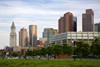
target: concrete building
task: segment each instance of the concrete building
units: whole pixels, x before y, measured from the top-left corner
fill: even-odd
[[[24,47],[29,45],[27,43],[28,41],[27,37],[28,39],[27,33],[27,29],[23,28],[21,30],[20,28],[19,35],[19,46]]]
[[[63,43],[67,43],[72,44],[72,43],[73,40],[78,41],[82,41],[83,40],[85,42],[89,43],[91,46],[91,43],[96,35],[98,38],[100,36],[100,32],[65,32],[67,33],[63,33],[56,35],[52,35],[51,40],[51,45],[59,44],[62,45]],[[72,45],[72,46],[73,46],[74,45]]]
[[[94,28],[95,28],[95,32],[100,32],[100,21],[99,23],[95,23]]]
[[[21,46],[15,46],[14,48],[13,46],[13,51],[21,51]]]
[[[94,13],[92,9],[86,9],[86,13],[82,14],[82,28],[83,32],[93,32],[94,30]]]
[[[59,34],[59,33],[57,29],[53,29],[53,30],[55,34],[55,35]]]
[[[69,12],[68,12],[64,14],[64,17],[61,17],[58,22],[58,25],[59,33],[69,32],[74,31],[76,32],[77,30],[77,17],[73,17],[73,14]]]
[[[47,44],[47,38],[39,38],[39,46],[40,48],[45,47],[45,49],[48,45]]]
[[[56,34],[54,33],[53,28],[45,28],[43,34],[43,38],[47,38],[47,44],[48,46],[51,42],[51,36]]]
[[[32,47],[36,47],[37,45],[36,46],[37,42],[37,25],[30,25],[29,28],[29,34],[30,40],[30,44]]]
[[[18,46],[17,45],[17,39],[16,28],[14,23],[13,21],[11,27],[10,40],[10,47]]]

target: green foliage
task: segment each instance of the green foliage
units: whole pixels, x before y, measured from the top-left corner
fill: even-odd
[[[54,53],[54,47],[52,46],[48,46],[47,49],[47,54],[49,55],[53,55]]]
[[[41,50],[36,50],[36,55],[41,55]]]
[[[64,43],[63,46],[63,55],[67,54],[69,56],[72,54],[73,50],[72,46],[69,44]]]
[[[81,59],[81,55],[86,56],[88,56],[90,53],[89,44],[88,43],[84,43],[84,41],[77,41],[76,44],[75,53],[76,55],[80,55],[80,61]]]
[[[36,56],[37,54],[37,50],[33,50],[33,56]]]
[[[13,58],[14,57],[17,57],[18,55],[18,53],[14,53],[16,52],[12,53]]]
[[[63,54],[63,50],[61,45],[56,45],[58,44],[54,45],[54,55],[57,55],[58,56]]]
[[[82,55],[84,56],[88,56],[91,52],[90,51],[90,47],[88,43],[84,43],[82,49]]]
[[[99,56],[100,54],[100,37],[94,37],[94,41],[93,41],[91,46],[91,50],[93,54]]]
[[[6,52],[4,52],[4,55],[6,55]]]
[[[26,50],[26,56],[33,56],[33,51],[32,50],[28,50],[27,52]]]
[[[41,55],[45,56],[47,53],[47,49],[43,47],[41,50]]]

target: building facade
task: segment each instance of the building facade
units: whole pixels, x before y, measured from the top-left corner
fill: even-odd
[[[37,25],[30,25],[29,28],[29,34],[30,40],[30,44],[32,47],[36,47],[37,45]]]
[[[10,40],[10,47],[14,47],[17,46],[17,39],[16,28],[14,23],[13,21],[11,27]]]
[[[100,32],[100,21],[99,23],[95,23],[94,27],[95,31],[96,32]]]
[[[64,14],[64,17],[61,17],[58,22],[58,25],[59,33],[69,32],[74,31],[76,32],[77,30],[77,17],[73,17],[73,14],[69,12],[68,12]]]
[[[59,33],[57,29],[53,29],[53,30],[55,34],[55,35],[59,34]]]
[[[47,44],[47,38],[39,38],[39,46],[40,48],[45,47],[45,49],[48,45]]]
[[[74,32],[77,32],[77,17],[74,17],[73,15],[73,28]]]
[[[94,13],[92,9],[86,9],[86,13],[82,14],[82,28],[83,32],[93,32],[94,30]]]
[[[43,34],[43,38],[47,38],[47,44],[48,46],[51,42],[51,36],[56,34],[54,33],[53,28],[45,28]]]
[[[67,33],[62,33],[57,35],[53,35],[51,38],[51,44],[53,45],[58,44],[62,45],[63,43],[67,43],[72,44],[72,43],[73,40],[78,41],[83,41],[89,43],[91,46],[91,43],[94,39],[95,36],[99,37],[100,36],[100,32],[65,32]],[[74,45],[72,45],[72,46],[73,46]]]
[[[19,46],[23,47],[28,46],[28,38],[27,33],[27,29],[23,28],[21,30],[20,28],[19,35]]]

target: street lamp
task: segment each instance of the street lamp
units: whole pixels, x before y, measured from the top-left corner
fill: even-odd
[[[75,42],[76,44],[75,38],[72,42],[74,46],[74,60],[76,60],[75,53]]]

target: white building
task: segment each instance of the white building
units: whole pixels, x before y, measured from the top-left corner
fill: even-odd
[[[10,47],[14,47],[17,46],[17,39],[16,28],[14,23],[13,21],[11,27],[10,40]]]
[[[73,39],[74,40],[79,41],[83,41],[89,43],[91,46],[91,43],[93,40],[95,36],[100,37],[100,32],[65,32],[67,33],[62,33],[57,35],[53,35],[51,38],[51,45],[59,44],[62,45],[63,43],[67,43],[72,44]]]

